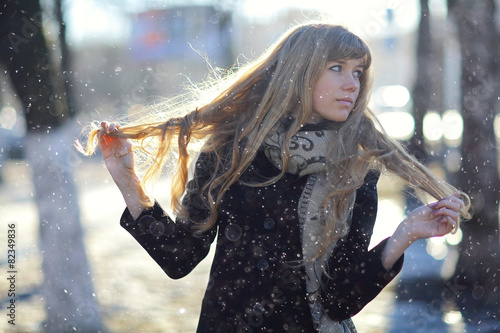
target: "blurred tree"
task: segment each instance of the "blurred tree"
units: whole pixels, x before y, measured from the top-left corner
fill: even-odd
[[[219,25],[220,32],[224,42],[221,46],[224,48],[223,53],[223,57],[221,65],[218,67],[226,68],[233,65],[235,60],[234,55],[232,49],[232,37],[233,13],[240,0],[215,0],[215,4],[214,4],[219,16]]]
[[[25,156],[33,172],[32,176],[40,223],[39,230],[40,248],[43,259],[43,294],[46,306],[46,319],[43,330],[47,332],[94,332],[103,331],[103,324],[99,313],[84,244],[76,189],[73,175],[74,163],[71,157],[74,137],[69,131],[69,111],[63,95],[60,91],[55,68],[52,64],[49,52],[43,32],[42,19],[42,10],[38,0],[5,0],[0,8],[0,59],[6,66],[16,94],[24,107],[27,129]]]
[[[431,110],[442,111],[444,98],[441,87],[442,83],[440,76],[440,67],[442,59],[442,51],[435,41],[441,37],[435,29],[431,34],[431,13],[428,0],[420,0],[420,16],[416,47],[416,69],[415,80],[412,92],[413,114],[415,125],[414,134],[407,144],[407,148],[421,162],[425,164],[434,163],[440,158],[438,154],[429,154],[430,150],[440,150],[441,146],[435,142],[430,143],[425,139],[423,129],[423,121],[426,114]],[[441,301],[441,293],[446,287],[446,282],[441,275],[442,261],[436,259],[428,253],[427,248],[428,240],[419,240],[411,248],[407,250],[405,256],[410,259],[403,269],[397,286],[398,300],[406,302],[412,299],[434,304]],[[405,196],[406,213],[408,214],[422,204],[411,187],[407,187],[404,192]]]
[[[74,96],[74,88],[72,76],[72,59],[70,49],[69,49],[66,37],[66,25],[63,16],[63,4],[64,0],[55,0],[55,16],[58,24],[59,30],[59,44],[61,56],[60,68],[62,73],[64,89],[63,90],[68,112],[72,115],[76,112],[77,107],[76,102]]]
[[[452,284],[454,291],[458,296],[458,305],[466,318],[477,323],[487,320],[500,320],[500,293],[499,236],[498,208],[500,197],[500,183],[498,169],[496,140],[493,126],[498,99],[499,78],[498,74],[499,48],[499,37],[495,24],[495,7],[494,0],[448,0],[448,8],[457,25],[461,50],[462,63],[461,68],[462,114],[464,121],[463,143],[461,148],[462,160],[462,167],[458,177],[458,186],[471,195],[475,215],[472,220],[463,224],[463,237],[460,247],[460,255],[456,269],[456,277]]]
[[[413,115],[415,123],[415,129],[414,134],[408,144],[408,148],[420,161],[425,162],[427,157],[425,147],[425,143],[423,131],[423,119],[425,115],[429,110],[431,106],[433,87],[433,77],[435,72],[433,46],[430,29],[430,16],[428,0],[420,0],[420,19],[418,31],[417,48],[417,63],[416,78],[412,94],[413,98]]]

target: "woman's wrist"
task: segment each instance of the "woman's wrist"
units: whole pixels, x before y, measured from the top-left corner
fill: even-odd
[[[407,246],[408,247],[415,242],[418,238],[412,232],[411,223],[409,223],[407,219],[404,219],[399,225],[393,235],[398,242],[403,245],[403,244]]]
[[[382,253],[382,264],[387,270],[391,269],[396,262],[401,257],[411,244],[417,240],[411,233],[408,229],[406,225],[406,219],[398,227],[392,236],[388,240]]]
[[[143,188],[141,184],[140,180],[135,174],[127,180],[123,182],[117,182],[117,185],[121,192],[127,206],[131,214],[134,219],[138,217],[142,212],[143,210],[151,207],[154,205],[154,201],[146,192]]]

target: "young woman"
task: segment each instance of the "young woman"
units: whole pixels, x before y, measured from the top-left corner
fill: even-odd
[[[120,223],[165,271],[173,279],[184,277],[208,254],[211,243],[217,238],[216,251],[205,296],[203,300],[198,332],[356,332],[351,318],[376,296],[402,268],[404,252],[415,240],[447,234],[459,227],[460,216],[468,217],[468,196],[435,177],[384,132],[367,106],[371,87],[370,74],[371,56],[367,44],[341,26],[319,23],[294,27],[260,58],[224,79],[213,97],[202,103],[202,97],[176,103],[170,101],[153,109],[156,120],[121,127],[104,122],[90,134],[86,154],[92,154],[96,135],[109,172],[122,193],[127,206]],[[381,170],[397,174],[414,188],[439,200],[418,208],[402,221],[393,236],[368,251],[377,209],[377,181]],[[152,179],[172,156],[177,162],[171,189],[174,220],[145,192],[144,179]],[[150,154],[151,162],[142,182],[137,174],[134,160],[140,151]],[[192,178],[188,183],[189,159],[196,161]]]

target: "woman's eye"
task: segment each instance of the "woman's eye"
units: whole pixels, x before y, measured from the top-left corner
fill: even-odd
[[[340,65],[336,65],[329,68],[334,71],[339,72],[341,71],[341,67]]]
[[[363,72],[362,70],[358,70],[354,72],[354,75],[359,78],[362,76]]]

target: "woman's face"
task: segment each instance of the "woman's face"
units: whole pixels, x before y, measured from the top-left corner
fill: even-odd
[[[328,62],[313,88],[312,94],[313,110],[308,122],[311,123],[316,123],[325,119],[331,121],[342,122],[346,120],[353,108],[358,96],[360,89],[360,79],[363,72],[363,59],[347,59]]]

